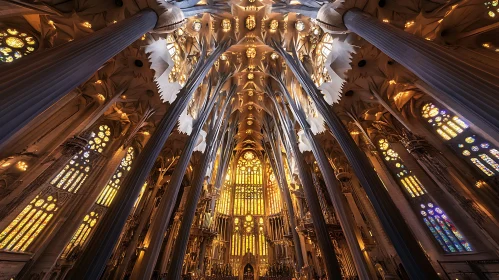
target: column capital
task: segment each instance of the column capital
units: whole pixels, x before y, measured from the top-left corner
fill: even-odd
[[[344,14],[349,10],[356,7],[350,3],[353,1],[348,1],[348,4],[343,1],[334,1],[333,3],[329,3],[322,6],[319,10],[317,14],[317,21],[319,25],[326,31],[333,34],[343,34],[349,32],[347,27],[345,26],[343,18]]]
[[[176,6],[161,0],[158,1],[154,0],[152,1],[148,1],[148,5],[154,10],[158,17],[156,24],[152,32],[157,33],[171,33],[177,29],[185,23],[185,18],[183,13],[181,9]]]

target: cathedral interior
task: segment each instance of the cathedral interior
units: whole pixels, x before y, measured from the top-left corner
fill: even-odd
[[[318,279],[482,280],[499,279],[499,0],[7,0],[0,0],[0,280],[149,279],[265,280]]]

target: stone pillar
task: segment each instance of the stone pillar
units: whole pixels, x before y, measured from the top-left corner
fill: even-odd
[[[374,208],[404,265],[405,269],[412,278],[417,279],[438,279],[438,276],[415,239],[406,223],[384,187],[377,174],[370,164],[366,156],[360,149],[352,138],[349,132],[338,117],[324,99],[322,94],[317,88],[311,79],[309,74],[305,71],[299,60],[296,60],[278,44],[274,43],[273,46],[277,53],[286,60],[287,64],[295,75],[305,91],[310,96],[319,112],[324,118],[326,123],[340,146],[369,197]]]
[[[347,242],[350,249],[357,272],[360,279],[369,279],[375,275],[370,275],[368,266],[366,260],[363,255],[360,248],[355,235],[356,230],[352,220],[348,213],[350,212],[349,208],[334,175],[334,171],[330,164],[324,151],[320,145],[319,142],[313,134],[307,121],[305,114],[296,104],[289,93],[282,80],[280,80],[281,90],[285,98],[290,106],[295,117],[299,122],[305,136],[309,142],[313,153],[321,172],[325,182],[329,196],[332,202]]]
[[[274,103],[275,107],[275,112],[279,117],[278,125],[282,128],[286,141],[282,141],[286,144],[287,151],[291,152],[297,164],[299,174],[299,178],[302,184],[306,200],[309,208],[319,247],[325,263],[328,279],[342,279],[341,271],[326,224],[310,171],[301,152],[298,149],[297,141],[294,129],[291,128],[291,124],[287,121],[291,120],[283,116],[280,108],[277,103]]]
[[[230,40],[221,42],[219,46],[214,50],[207,60],[204,56],[206,50],[204,49],[199,60],[198,64],[184,86],[177,95],[177,97],[156,127],[155,131],[133,164],[132,169],[123,182],[121,189],[116,196],[107,213],[97,228],[82,257],[80,258],[69,276],[72,279],[98,279],[102,273],[117,241],[142,187],[162,148],[168,137],[175,126],[180,115],[186,107],[193,94],[208,72],[219,55],[225,51],[229,46]]]
[[[190,233],[190,229],[193,221],[205,178],[206,173],[212,157],[213,156],[220,141],[219,135],[224,115],[220,115],[218,120],[213,119],[212,122],[216,122],[216,124],[207,136],[207,145],[200,161],[201,163],[196,169],[193,180],[193,186],[188,195],[179,231],[175,243],[173,251],[173,256],[167,275],[168,279],[172,279],[177,280],[181,279],[182,269]],[[134,278],[132,274],[132,279],[148,279],[138,275]]]
[[[199,117],[195,122],[193,130],[188,140],[183,149],[180,157],[173,173],[169,184],[164,194],[158,207],[156,215],[150,226],[147,234],[143,243],[145,250],[139,256],[132,273],[132,279],[136,279],[143,277],[148,280],[152,274],[161,249],[166,229],[168,225],[175,206],[182,181],[186,170],[190,161],[191,156],[196,145],[197,138],[207,119],[217,99],[221,100],[212,96],[210,100],[200,113]],[[214,92],[216,96],[218,94],[226,79],[222,79]],[[227,107],[231,96],[228,96],[223,108],[222,115]]]
[[[56,102],[69,92],[84,82],[94,74],[100,66],[143,35],[155,27],[158,17],[152,9],[146,9],[129,18],[95,32],[85,37],[45,51],[36,53],[23,59],[0,71],[0,113],[0,144],[4,143],[11,136],[39,114]]]
[[[295,213],[293,207],[291,196],[289,191],[288,184],[285,174],[282,159],[282,154],[280,148],[280,144],[275,137],[274,133],[267,131],[270,136],[270,149],[266,149],[270,162],[275,174],[277,175],[277,179],[280,186],[280,190],[285,203],[289,218],[288,221],[291,228],[291,232],[293,240],[297,263],[296,264],[296,271],[300,273],[304,265],[303,255],[299,237],[297,230]],[[264,144],[265,148],[267,146]]]
[[[442,97],[451,101],[460,106],[464,110],[459,112],[463,117],[473,123],[476,119],[486,124],[496,136],[499,132],[499,107],[496,102],[496,97],[499,93],[499,82],[497,73],[492,73],[483,68],[478,68],[477,64],[464,60],[453,54],[451,50],[425,40],[421,38],[378,20],[356,8],[350,9],[345,5],[334,6],[334,4],[329,4],[321,7],[317,17],[318,22],[327,30],[334,32],[347,29],[355,33],[407,68],[435,90]]]

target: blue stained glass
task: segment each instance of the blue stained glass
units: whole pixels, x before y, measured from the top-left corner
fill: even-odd
[[[441,246],[444,251],[448,253],[464,252],[466,251],[470,252],[473,251],[470,245],[464,238],[454,225],[445,214],[442,209],[432,203],[420,204],[421,209],[425,209],[420,212],[426,225],[434,237]],[[424,208],[428,207],[428,209]]]
[[[441,239],[441,237],[439,236],[434,228],[428,220],[427,218],[424,218],[424,221],[427,226],[430,230],[434,237],[440,245],[444,250],[444,251],[448,253],[450,252],[448,248],[447,247]]]

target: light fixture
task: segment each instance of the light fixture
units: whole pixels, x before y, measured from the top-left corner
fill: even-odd
[[[86,22],[83,22],[82,25],[87,28],[92,28],[91,22],[90,24],[87,20]]]
[[[254,78],[254,74],[250,72],[251,73],[248,73],[247,77],[249,80],[253,80]]]
[[[97,98],[101,101],[105,101],[106,97],[105,99],[105,96],[100,93],[98,95],[97,93]]]
[[[271,59],[274,60],[278,59],[279,57],[280,56],[276,53],[274,51],[271,55]]]
[[[202,26],[201,21],[197,20],[195,20],[192,25],[192,27],[194,31],[198,32],[200,31]]]
[[[222,61],[226,61],[228,59],[226,55],[224,54],[223,53],[220,57],[220,58]]]
[[[19,170],[24,171],[26,171],[28,167],[27,163],[23,161],[18,161],[16,164],[16,166]]]
[[[298,20],[295,22],[295,26],[296,30],[300,32],[304,30],[305,29],[305,25],[303,21],[299,20]]]
[[[396,81],[392,79],[392,80],[389,81],[389,84],[392,85],[396,84]]]

